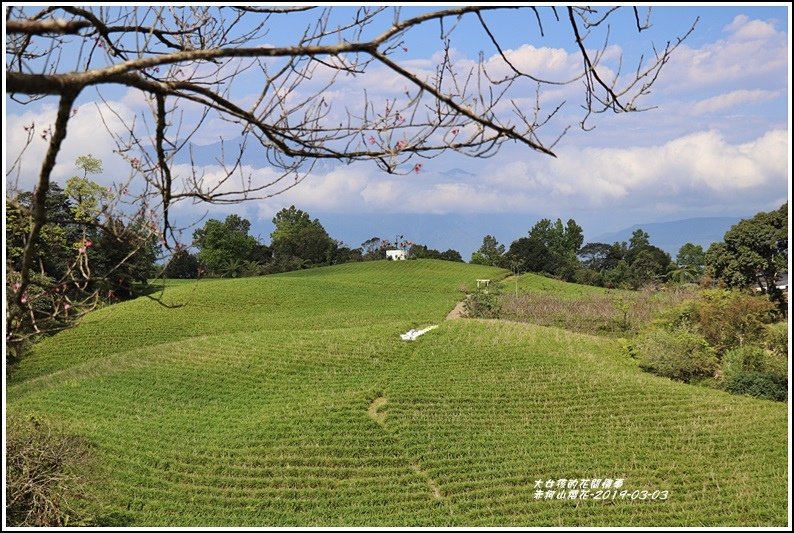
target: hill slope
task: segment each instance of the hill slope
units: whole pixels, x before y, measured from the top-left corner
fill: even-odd
[[[55,418],[94,443],[102,473],[87,510],[100,515],[112,512],[134,525],[530,525],[783,525],[786,521],[787,406],[675,383],[641,373],[612,340],[531,325],[467,320],[446,322],[415,342],[401,342],[396,334],[413,327],[439,322],[460,296],[459,286],[484,277],[498,279],[504,271],[437,261],[408,261],[349,265],[259,278],[206,282],[167,289],[166,300],[188,304],[178,309],[165,309],[144,299],[101,310],[79,327],[47,340],[14,374],[7,392],[9,412]],[[624,499],[536,499],[536,480],[623,478]],[[646,500],[630,499],[634,491],[649,490]]]

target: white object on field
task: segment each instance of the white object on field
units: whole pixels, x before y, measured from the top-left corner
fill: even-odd
[[[413,341],[418,337],[431,330],[436,329],[439,325],[434,325],[420,330],[412,329],[405,333],[400,335],[401,339],[405,340],[409,340]]]

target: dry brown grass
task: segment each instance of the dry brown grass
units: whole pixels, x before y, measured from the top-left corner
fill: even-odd
[[[559,295],[548,292],[526,292],[518,295],[506,294],[502,296],[502,317],[506,319],[533,323],[546,326],[554,326],[581,333],[613,335],[622,335],[635,333],[661,313],[695,296],[695,291],[686,289],[670,290],[644,289],[636,292],[624,291],[608,292],[604,294],[587,294],[575,299],[563,294]]]

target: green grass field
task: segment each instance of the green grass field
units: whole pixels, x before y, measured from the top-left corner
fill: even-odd
[[[614,294],[618,293],[623,294],[631,292],[625,291],[578,284],[561,281],[538,274],[532,273],[524,273],[518,276],[510,276],[501,282],[502,288],[505,292],[513,292],[518,287],[519,293],[524,292],[537,292],[549,294],[560,297],[575,299],[590,295]]]
[[[134,526],[373,526],[377,525],[478,526],[654,526],[785,525],[787,521],[787,405],[672,382],[641,372],[613,340],[528,324],[472,320],[442,320],[476,278],[500,279],[504,270],[430,260],[352,264],[264,277],[182,284],[165,289],[165,301],[183,306],[171,310],[145,298],[109,307],[90,315],[80,326],[43,341],[11,374],[7,391],[8,413],[19,416],[34,414],[54,420],[93,443],[98,467],[85,512],[101,516],[115,513]],[[535,480],[624,478],[624,499],[535,500]],[[412,327],[442,324],[413,343],[400,341],[398,335]],[[667,499],[633,499],[631,494],[667,490]]]

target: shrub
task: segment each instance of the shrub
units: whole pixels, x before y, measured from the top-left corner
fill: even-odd
[[[683,328],[694,330],[701,334],[720,355],[734,347],[757,342],[764,336],[766,324],[773,320],[775,305],[763,295],[753,295],[735,291],[714,289],[704,291],[698,299],[686,303],[667,315],[660,321],[660,325],[671,331]]]
[[[638,358],[641,368],[655,374],[686,382],[694,380],[713,376],[718,367],[718,362],[715,352],[701,335],[684,331],[671,332],[663,329],[656,329],[638,336],[633,345],[631,351]]]
[[[43,420],[32,418],[26,421],[8,419],[6,444],[7,456],[6,506],[7,526],[63,526],[76,521],[76,514],[69,504],[69,500],[82,495],[82,481],[76,472],[88,463],[89,449],[84,439],[56,430]]]
[[[478,289],[467,298],[464,305],[466,316],[472,318],[498,318],[501,312],[500,291],[496,285],[490,287]]]
[[[757,397],[781,401],[785,399],[787,394],[788,373],[786,357],[774,352],[765,350],[757,346],[741,346],[728,351],[723,358],[723,374],[722,378],[723,386],[726,390],[735,394],[747,394]]]
[[[760,372],[764,371],[764,350],[757,346],[748,346],[735,347],[730,350],[723,356],[722,363],[722,368],[723,378],[727,380],[738,374],[745,372]]]
[[[788,382],[786,378],[770,374],[765,372],[750,371],[736,374],[727,380],[725,386],[726,390],[734,394],[744,394],[756,397],[761,398],[779,401],[785,401],[787,397],[787,388]]]
[[[763,341],[764,347],[769,350],[781,356],[786,357],[788,353],[788,326],[787,322],[777,322],[779,323],[770,324],[765,327]]]

